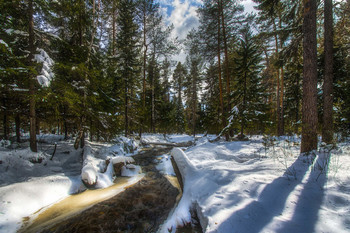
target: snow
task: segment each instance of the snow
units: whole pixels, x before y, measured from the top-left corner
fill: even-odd
[[[184,152],[176,147],[171,153],[177,163],[182,175],[184,183],[184,191],[181,199],[177,206],[162,227],[161,232],[175,231],[176,227],[191,222],[190,209],[196,209],[204,232],[350,232],[350,176],[348,172],[350,168],[350,143],[339,144],[339,149],[330,150],[323,145],[319,151],[308,156],[299,156],[300,139],[293,137],[277,138],[271,139],[271,145],[265,147],[263,137],[252,137],[248,142],[225,142],[211,143],[204,139],[200,143]]]
[[[197,211],[199,220],[204,232],[323,232],[350,232],[350,146],[349,142],[338,143],[336,149],[323,144],[319,144],[319,150],[307,156],[300,156],[300,140],[297,136],[283,137],[253,136],[248,141],[220,142],[210,143],[207,137],[196,138],[196,145],[186,149],[174,148],[171,153],[178,166],[183,178],[184,188],[182,197],[161,227],[160,232],[176,231],[176,227],[191,222],[191,210]],[[122,170],[122,176],[136,176],[142,171],[140,167],[133,164],[132,154],[137,152],[139,145],[135,140],[122,137],[116,138],[113,144],[88,142],[83,150],[73,150],[73,140],[63,141],[63,136],[55,135],[40,135],[39,153],[33,153],[21,143],[16,150],[8,141],[0,141],[0,232],[16,232],[22,224],[22,219],[61,200],[69,195],[85,190],[82,179],[91,185],[96,181],[94,188],[104,188],[113,184],[114,173],[113,164],[121,162],[125,164]],[[180,142],[193,141],[193,137],[186,135],[175,135],[149,134],[143,136],[143,140],[179,143]],[[163,174],[174,175],[169,155],[162,155],[157,167]],[[50,160],[55,143],[57,146],[57,151],[54,157]]]
[[[170,175],[175,176],[175,173],[170,159],[170,155],[165,154],[165,155],[160,156],[161,160],[156,166],[156,167],[162,174],[166,175]]]
[[[14,146],[8,141],[2,140],[0,144],[0,232],[15,232],[21,227],[23,218],[31,215],[41,209],[49,206],[72,194],[83,191],[87,188],[82,184],[82,179],[86,180],[88,184],[92,184],[95,178],[97,182],[94,188],[104,188],[113,185],[114,173],[113,162],[110,162],[106,167],[106,160],[112,161],[115,156],[110,152],[120,147],[129,152],[128,146],[121,143],[116,145],[88,142],[84,148],[83,155],[84,160],[82,162],[82,149],[75,150],[73,146],[74,140],[63,141],[64,136],[48,134],[37,135],[39,152],[35,153],[31,152],[27,142],[18,144],[15,149],[8,149]],[[141,171],[141,167],[129,165],[125,169],[124,175],[136,177]],[[115,160],[125,161],[125,163],[134,162],[133,157],[127,157],[123,154],[118,156]],[[118,141],[122,142],[124,141],[131,145],[137,145],[132,140],[126,138]],[[52,160],[50,159],[56,143],[57,150]],[[24,134],[21,139],[24,141],[30,136]]]
[[[51,81],[54,77],[54,75],[51,69],[51,66],[53,66],[54,62],[49,56],[46,52],[45,50],[38,48],[37,49],[38,54],[35,54],[33,60],[38,63],[42,63],[43,64],[41,72],[41,74],[37,76],[37,79],[40,85],[44,87],[48,87],[49,86]]]
[[[65,197],[70,194],[69,191],[77,192],[80,186],[79,178],[71,179],[65,176],[55,175],[57,176],[51,176],[38,178],[25,182],[18,183],[3,187],[0,188],[1,212],[2,217],[0,219],[0,232],[15,232],[21,224],[22,218],[27,216],[31,213],[35,212],[44,206],[51,204]]]

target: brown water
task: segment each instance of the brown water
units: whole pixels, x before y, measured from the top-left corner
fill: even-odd
[[[107,188],[103,189],[91,190],[87,190],[81,193],[69,196],[66,198],[46,208],[41,209],[32,216],[27,217],[23,227],[21,228],[20,232],[36,232],[41,230],[48,226],[59,222],[63,220],[79,213],[98,203],[106,200],[122,192],[126,189],[130,187],[139,181],[144,177],[144,173],[139,175],[131,178],[125,177],[119,177],[115,180],[115,184]]]

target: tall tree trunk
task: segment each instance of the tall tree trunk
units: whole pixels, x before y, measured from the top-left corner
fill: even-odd
[[[222,0],[219,0],[219,5],[221,16],[221,23],[223,35],[224,46],[225,64],[225,73],[226,83],[226,87],[228,102],[228,110],[231,111],[230,92],[230,83],[229,68],[228,49],[227,42],[227,38],[225,21],[224,16],[223,5]]]
[[[295,90],[297,90],[296,97],[296,102],[295,119],[295,133],[299,134],[299,117],[300,119],[299,114],[300,98],[300,87],[299,89],[300,83],[300,78],[298,75],[296,82],[296,86],[299,87]]]
[[[41,134],[40,133],[40,120],[37,116],[36,118],[36,126],[35,130],[37,135]]]
[[[247,85],[247,75],[245,72],[244,77],[244,82],[243,99],[242,105],[241,118],[241,129],[240,136],[242,140],[244,138],[244,134],[245,118],[244,113],[246,109],[246,101]]]
[[[280,68],[280,124],[280,128],[279,133],[280,135],[284,135],[285,133],[285,129],[284,110],[284,70],[283,61]],[[279,21],[278,26],[279,24],[279,30],[282,30],[282,17],[279,13]],[[280,36],[280,47],[282,51],[283,49],[283,42]]]
[[[144,1],[143,24],[143,28],[144,26],[143,33],[143,44],[144,48],[143,61],[143,84],[142,103],[142,120],[144,121],[146,117],[146,74],[147,56],[147,50],[148,50],[146,34],[146,4]],[[142,134],[143,122],[141,122],[140,127],[140,138]]]
[[[155,99],[154,82],[154,74],[153,72],[151,79],[151,130],[154,134],[155,132]]]
[[[30,120],[30,148],[32,152],[37,152],[36,130],[36,118],[35,107],[36,103],[35,98],[35,84],[36,80],[34,76],[34,75],[31,74],[29,78],[29,93],[30,99],[29,104],[30,112],[29,110]],[[32,60],[34,56],[35,51],[34,40],[34,33],[33,4],[33,0],[28,0],[28,13],[29,25],[28,29],[29,37],[29,50],[30,52],[28,57],[29,61],[29,64],[32,64]]]
[[[303,41],[303,78],[302,121],[302,129],[301,152],[309,152],[317,149],[317,125],[318,121],[317,102],[317,50],[316,27],[316,13],[317,7],[316,0],[304,0],[304,10],[303,33],[304,34]]]
[[[280,85],[280,114],[279,125],[280,123],[279,135],[284,135],[285,128],[284,113],[284,71],[283,64],[281,68]]]
[[[3,114],[3,127],[4,139],[7,140],[9,139],[8,134],[9,134],[8,129],[9,129],[8,124],[8,119],[7,106],[6,106],[7,104],[6,97],[3,97],[3,111],[4,109]]]
[[[276,95],[276,102],[277,111],[276,115],[277,121],[277,135],[280,136],[282,135],[281,130],[282,129],[281,124],[281,101],[280,103],[281,99],[280,73],[280,69],[281,68],[277,67],[276,74],[277,74],[276,81],[277,86]],[[273,26],[275,34],[274,33],[275,45],[275,50],[276,56],[278,56],[279,50],[279,45],[277,33],[277,28],[276,23],[274,18],[273,20]]]
[[[325,72],[323,88],[323,120],[322,137],[322,141],[328,144],[333,143],[333,11],[333,7],[332,0],[325,0],[324,7],[324,42],[325,64]]]
[[[192,110],[193,116],[192,120],[193,122],[192,121],[193,131],[193,137],[195,137],[196,131],[196,115],[197,99],[197,94],[196,81],[197,83],[196,77],[196,73],[194,76],[193,74],[192,81],[192,97],[193,101],[192,105],[193,103]]]
[[[143,28],[144,26],[143,33],[143,44],[144,48],[143,65],[143,111],[145,111],[145,107],[146,91],[146,70],[147,52],[148,48],[147,44],[146,35],[146,3],[144,3],[143,21]]]
[[[221,75],[221,41],[220,18],[220,13],[219,11],[218,18],[218,45],[217,49],[218,65],[219,86],[220,94],[220,107],[222,122],[222,126],[224,129],[226,123],[224,113],[223,96],[222,78]],[[227,139],[227,135],[226,133],[226,137]]]
[[[115,26],[116,22],[116,10],[115,1],[113,0],[112,13],[112,52],[114,56],[116,53],[116,24]]]
[[[16,140],[19,144],[21,142],[20,133],[20,115],[18,112],[15,117],[15,121],[16,135]]]
[[[125,80],[125,116],[124,114],[125,118],[125,137],[128,137],[129,133],[129,127],[128,110],[128,106],[129,102],[128,97],[128,82],[126,78]]]
[[[68,139],[68,129],[66,117],[66,107],[64,104],[63,109],[63,114],[64,130],[64,138],[65,140]]]

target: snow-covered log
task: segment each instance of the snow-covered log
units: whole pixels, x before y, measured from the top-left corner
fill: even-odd
[[[141,144],[144,145],[150,145],[161,146],[178,147],[187,147],[193,145],[193,142],[191,141],[175,143],[169,142],[150,142],[142,141],[141,139]]]
[[[92,147],[88,141],[85,141],[85,145],[83,151],[83,166],[81,176],[84,183],[87,187],[102,188],[108,187],[113,184],[113,180],[114,172],[112,163],[107,164],[105,160],[97,158],[93,155]]]
[[[186,177],[188,177],[196,170],[195,167],[189,159],[186,154],[182,149],[178,148],[174,148],[171,152],[171,155],[174,159],[178,168],[182,178],[184,182],[184,185],[186,182]]]
[[[177,227],[185,225],[191,222],[191,215],[190,210],[193,206],[192,194],[191,189],[191,184],[196,178],[196,168],[182,149],[178,148],[174,148],[171,152],[171,155],[178,168],[178,172],[181,174],[181,178],[183,181],[183,194],[180,201],[174,211],[170,214],[168,218],[161,228],[161,232],[175,232]]]

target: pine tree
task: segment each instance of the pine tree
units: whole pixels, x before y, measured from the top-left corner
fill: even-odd
[[[186,60],[189,72],[184,83],[186,100],[186,105],[187,109],[186,109],[190,132],[195,136],[197,127],[197,110],[199,102],[198,93],[200,85],[201,79],[201,73],[200,71],[202,67],[202,61],[200,56],[200,52],[199,48],[200,46],[197,32],[193,30],[187,35],[187,41],[186,41],[188,53]]]
[[[238,137],[241,139],[245,138],[244,133],[248,125],[252,126],[251,122],[259,125],[264,123],[262,118],[266,113],[267,108],[266,106],[264,88],[260,74],[261,68],[260,64],[261,60],[261,53],[254,40],[252,33],[247,24],[241,31],[240,43],[236,52],[237,54],[235,58],[235,72],[237,76],[235,78],[236,82],[234,88],[234,96],[233,100],[234,106],[231,118],[237,117],[240,122],[240,134]]]
[[[121,0],[119,6],[119,16],[117,20],[118,29],[119,33],[117,35],[117,46],[118,50],[117,54],[118,58],[118,76],[121,82],[122,90],[124,101],[124,124],[125,136],[129,135],[130,131],[129,127],[131,122],[130,113],[132,103],[133,104],[135,92],[135,89],[139,83],[139,62],[138,57],[139,57],[138,32],[138,28],[136,22],[136,8],[134,0]]]
[[[184,112],[183,101],[182,96],[184,85],[185,78],[187,75],[187,71],[183,64],[180,62],[178,62],[176,67],[173,73],[173,86],[175,90],[176,94],[174,98],[174,101],[176,106],[176,110],[175,129],[179,132],[184,132],[185,127]]]

